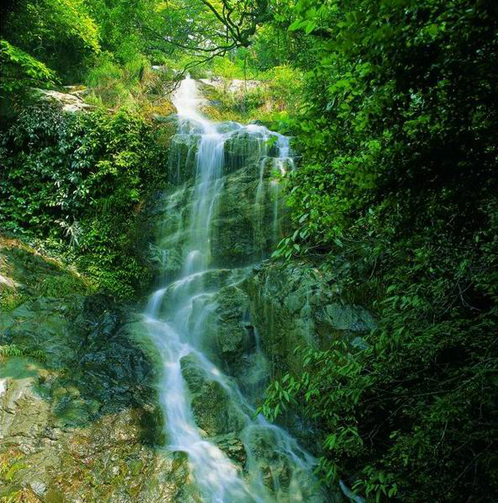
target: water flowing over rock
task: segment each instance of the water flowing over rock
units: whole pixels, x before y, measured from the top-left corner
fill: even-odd
[[[295,167],[288,138],[257,124],[213,123],[201,113],[204,102],[193,80],[186,79],[175,96],[177,132],[172,139],[169,166],[170,188],[150,199],[144,212],[144,233],[155,232],[156,239],[149,246],[150,263],[157,266],[157,287],[144,312],[87,289],[80,275],[17,241],[0,238],[0,287],[4,304],[10,307],[0,315],[0,351],[10,347],[11,357],[0,357],[0,487],[0,497],[13,494],[30,501],[83,503],[88,501],[133,502],[282,503],[343,501],[336,491],[324,491],[312,473],[321,444],[315,427],[290,413],[283,418],[284,429],[254,414],[270,378],[290,369],[300,371],[293,351],[301,344],[325,345],[335,336],[363,345],[362,335],[376,324],[364,309],[344,303],[334,277],[303,262],[280,263],[266,259],[286,232],[287,218],[280,188],[280,178]]]
[[[188,78],[182,82],[174,100],[178,113],[178,132],[172,142],[173,149],[170,170],[177,187],[166,199],[163,213],[157,215],[159,224],[158,249],[162,251],[165,276],[163,284],[152,296],[144,315],[144,324],[162,359],[162,373],[158,386],[164,417],[168,451],[186,452],[203,502],[325,502],[312,473],[315,461],[285,430],[269,423],[261,416],[255,417],[255,397],[260,393],[267,376],[267,362],[250,318],[249,297],[241,286],[252,272],[254,264],[266,257],[281,235],[282,209],[274,173],[282,174],[293,166],[288,139],[259,125],[242,126],[236,123],[214,124],[200,112],[203,101],[197,91],[196,82]]]

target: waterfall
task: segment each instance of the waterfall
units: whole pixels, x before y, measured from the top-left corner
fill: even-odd
[[[216,355],[204,349],[210,345],[207,328],[214,313],[219,306],[219,294],[222,288],[235,288],[251,271],[251,263],[261,259],[269,243],[274,244],[278,230],[278,188],[265,188],[263,172],[270,165],[283,172],[291,163],[288,138],[257,125],[242,126],[236,123],[214,124],[199,111],[203,102],[194,80],[187,78],[181,84],[174,98],[179,120],[178,137],[189,146],[183,161],[189,163],[194,147],[193,183],[185,185],[169,196],[167,217],[173,222],[164,227],[162,242],[166,257],[178,256],[176,270],[151,297],[144,316],[148,334],[160,354],[162,365],[159,387],[160,401],[165,420],[165,431],[169,450],[186,452],[202,501],[217,503],[325,501],[317,490],[312,471],[316,461],[283,429],[267,422],[261,415],[256,417],[252,394],[241,391],[251,388],[225,373],[216,362]],[[225,191],[226,171],[243,166],[249,156],[261,171],[255,175],[254,214],[259,226],[263,226],[263,198],[274,196],[270,206],[273,210],[272,220],[260,247],[235,266],[225,268],[222,259],[213,257],[214,235],[213,224],[220,210]],[[241,445],[243,462],[232,459],[223,448],[197,425],[189,387],[194,379],[188,382],[184,376],[189,370],[196,381],[211,390],[226,409],[227,425],[221,436]],[[254,382],[262,382],[259,373],[266,362],[259,345],[258,334],[254,328],[251,336],[255,341],[253,352]],[[245,319],[240,321],[250,328],[250,320]]]

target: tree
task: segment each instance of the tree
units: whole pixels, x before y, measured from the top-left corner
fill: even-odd
[[[20,0],[7,15],[2,28],[2,35],[8,42],[24,51],[57,72],[67,80],[78,80],[93,56],[99,53],[100,49],[97,25],[88,13],[86,6],[81,0]]]
[[[187,65],[187,69],[191,67],[210,61],[216,57],[223,56],[239,48],[245,48],[250,45],[255,34],[258,26],[270,19],[268,8],[268,0],[245,0],[241,1],[225,0],[214,1],[202,0],[178,0],[158,6],[157,15],[143,23],[143,29],[151,35],[159,46],[169,54],[178,51],[193,56],[193,60]]]

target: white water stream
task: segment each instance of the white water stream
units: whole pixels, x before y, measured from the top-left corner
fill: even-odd
[[[204,502],[219,503],[325,501],[317,492],[312,471],[315,461],[282,429],[267,422],[262,416],[254,418],[254,408],[249,398],[244,397],[234,379],[225,375],[202,351],[205,320],[213,308],[212,299],[220,288],[209,279],[221,271],[213,268],[211,234],[213,220],[216,216],[221,195],[224,189],[224,145],[233,134],[242,130],[249,135],[256,135],[264,140],[274,136],[278,152],[276,164],[281,169],[290,162],[289,140],[258,125],[217,125],[201,114],[200,107],[202,103],[195,80],[187,78],[181,84],[174,98],[181,128],[186,134],[193,130],[197,136],[196,171],[194,186],[191,191],[186,245],[184,247],[182,273],[153,294],[144,315],[149,335],[160,354],[163,366],[160,387],[160,395],[169,450],[187,452],[192,472]],[[218,383],[229,398],[231,407],[239,413],[241,425],[234,433],[243,444],[246,456],[243,468],[231,460],[196,424],[187,384],[182,373],[182,358],[193,358],[207,380]],[[237,283],[248,272],[247,268],[234,269],[223,281],[223,286]],[[264,196],[262,171],[255,195],[255,214],[260,210]],[[274,224],[267,232],[276,233],[278,229],[278,212],[275,208]],[[272,469],[272,463],[276,458],[284,469],[281,474]],[[265,169],[266,160],[262,160],[261,170]]]

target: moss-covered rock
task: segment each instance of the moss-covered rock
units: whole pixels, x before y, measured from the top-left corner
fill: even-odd
[[[199,501],[186,458],[183,454],[164,452],[158,449],[164,442],[162,417],[156,398],[156,377],[153,349],[143,341],[137,323],[138,317],[128,306],[122,305],[103,295],[94,295],[80,276],[16,241],[3,239],[0,254],[4,291],[22,291],[21,304],[5,309],[2,296],[0,324],[0,497],[16,497],[25,501],[62,502],[84,502],[91,501],[128,502]]]
[[[263,165],[250,165],[226,175],[222,178],[223,190],[213,210],[210,239],[212,264],[216,267],[239,267],[267,257],[285,231],[286,213],[275,182],[272,178],[272,162],[267,162]],[[185,259],[191,237],[190,218],[193,212],[192,199],[192,179],[172,189],[156,196],[145,210],[150,218],[151,225],[155,227],[156,243],[150,246],[150,258],[169,278],[173,278],[179,274]]]
[[[194,353],[182,359],[181,363],[182,367],[182,373],[188,386],[190,393],[192,409],[197,425],[200,429],[204,431],[207,437],[214,437],[231,433],[235,434],[243,429],[246,421],[244,416],[231,399],[227,390],[220,381],[213,380],[207,376]]]
[[[375,328],[376,322],[369,312],[360,306],[350,304],[344,300],[339,274],[334,274],[306,262],[280,262],[268,261],[257,267],[241,286],[250,298],[250,309],[251,317],[260,334],[262,348],[271,360],[274,373],[279,373],[286,369],[298,370],[299,363],[294,354],[296,347],[310,344],[320,347],[326,347],[328,341],[338,337],[361,343],[361,335]]]
[[[196,171],[196,158],[199,136],[194,134],[176,133],[171,139],[170,144],[169,167],[168,173],[170,183],[179,184],[195,177]]]
[[[263,158],[278,155],[278,150],[274,144],[277,137],[260,133],[249,132],[245,128],[239,131],[231,134],[226,141],[224,147],[224,160],[225,172],[229,173],[245,167],[253,166],[257,166]]]

